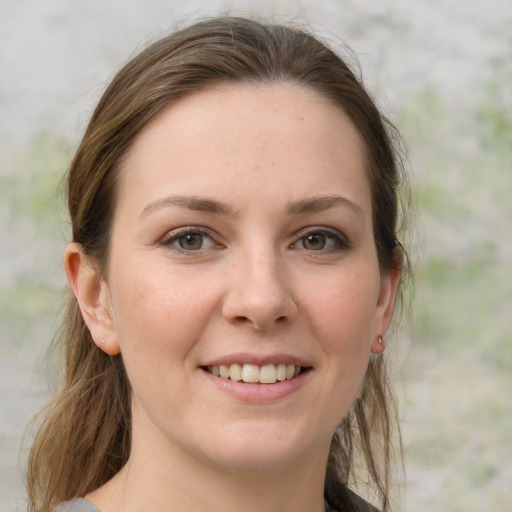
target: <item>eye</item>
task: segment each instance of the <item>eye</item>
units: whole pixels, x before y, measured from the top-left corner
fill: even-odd
[[[317,229],[311,230],[302,235],[296,243],[294,247],[309,251],[334,251],[344,249],[349,247],[348,243],[342,235],[336,231],[325,228],[323,229]]]
[[[325,248],[327,241],[327,237],[322,233],[313,233],[308,235],[301,238],[302,247],[309,250],[321,250]]]
[[[181,248],[187,250],[200,250],[203,246],[204,238],[201,233],[188,233],[179,237],[175,240]]]
[[[184,228],[169,233],[162,241],[162,244],[171,248],[179,252],[191,252],[204,250],[212,248],[216,246],[216,244],[210,235],[204,231],[194,228]]]

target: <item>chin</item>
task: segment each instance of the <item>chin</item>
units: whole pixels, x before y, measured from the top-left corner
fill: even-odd
[[[230,429],[229,435],[225,436],[214,443],[218,450],[212,450],[212,444],[202,454],[222,467],[236,471],[249,472],[276,469],[298,464],[301,459],[308,459],[311,452],[312,447],[308,450],[307,436],[303,435],[288,428],[272,428],[268,425],[258,425],[251,428],[245,427],[241,430]]]

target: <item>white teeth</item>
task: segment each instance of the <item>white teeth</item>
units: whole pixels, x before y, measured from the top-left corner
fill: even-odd
[[[277,382],[291,379],[298,376],[301,372],[301,367],[290,364],[281,363],[277,365],[271,364],[260,366],[253,364],[242,364],[235,363],[230,365],[214,365],[207,368],[214,375],[226,379],[230,379],[234,381],[242,381],[248,383],[253,383],[272,384]]]
[[[261,367],[260,371],[259,380],[262,383],[266,384],[270,384],[275,383],[277,379],[276,374],[276,368],[274,364],[268,364],[270,365],[265,365]]]
[[[242,380],[247,383],[255,383],[259,382],[260,376],[260,371],[258,365],[250,364],[244,364],[242,372]]]
[[[276,369],[276,377],[278,381],[282,381],[286,380],[287,376],[287,368],[286,364],[279,364]]]
[[[231,380],[238,381],[242,380],[242,367],[238,364],[231,364],[229,372],[229,376]]]
[[[228,379],[230,375],[230,367],[225,365],[220,365],[220,377]]]

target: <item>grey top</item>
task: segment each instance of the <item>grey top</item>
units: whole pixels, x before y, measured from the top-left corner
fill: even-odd
[[[326,511],[333,512],[340,510],[366,512],[378,512],[378,510],[358,496],[349,489],[344,487],[345,494],[341,494],[335,497],[334,503],[336,508],[326,501]],[[60,503],[57,507],[53,509],[53,512],[101,512],[98,508],[93,505],[87,500],[83,498],[76,498],[69,501]]]
[[[70,501],[60,503],[52,512],[102,512],[93,505],[87,500],[83,498],[76,498]]]

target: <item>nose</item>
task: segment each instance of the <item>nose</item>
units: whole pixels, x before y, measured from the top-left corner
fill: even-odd
[[[283,265],[278,256],[270,252],[266,254],[252,255],[242,255],[233,263],[233,267],[229,270],[230,276],[230,286],[222,306],[223,317],[232,324],[245,325],[257,331],[267,330],[277,326],[291,324],[297,317],[297,306],[292,294]]]

